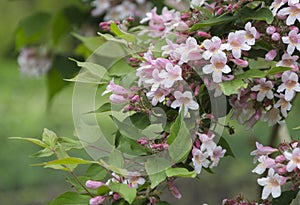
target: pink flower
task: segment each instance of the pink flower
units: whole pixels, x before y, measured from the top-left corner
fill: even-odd
[[[102,94],[102,96],[106,94],[111,92],[118,95],[125,95],[129,93],[124,87],[117,85],[114,83],[114,79],[112,79],[106,89]]]
[[[137,188],[141,185],[143,185],[145,183],[145,179],[139,175],[141,174],[137,172],[129,172],[128,182],[129,186],[136,189]]]
[[[173,64],[171,63],[167,63],[166,66],[166,72],[160,74],[160,77],[164,78],[163,82],[161,83],[163,84],[165,88],[171,88],[176,81],[184,80],[183,79],[181,75],[182,75],[182,70],[180,66],[178,65],[173,66]]]
[[[276,16],[277,12],[286,2],[286,0],[276,0],[271,4],[270,9],[272,12],[273,16]]]
[[[104,196],[97,196],[95,197],[90,199],[89,204],[92,205],[100,205],[105,201],[106,197]]]
[[[272,35],[276,30],[277,29],[273,26],[268,26],[266,30],[266,33],[270,35]]]
[[[257,95],[257,101],[260,102],[266,97],[269,99],[273,99],[274,96],[272,91],[273,85],[274,84],[270,81],[266,81],[266,78],[261,78],[259,81],[260,84],[255,86],[251,88],[251,91],[259,91]]]
[[[255,156],[254,160],[254,164],[260,156],[264,155],[268,155],[273,153],[277,151],[278,151],[278,150],[269,146],[264,146],[261,144],[257,142],[256,141],[256,145],[257,149],[251,152],[250,155]]]
[[[109,98],[112,103],[116,103],[117,104],[123,103],[128,101],[129,100],[122,95],[115,94],[111,94]]]
[[[197,133],[197,134],[199,138],[202,143],[200,148],[202,152],[203,151],[206,151],[210,157],[213,153],[213,152],[217,146],[217,145],[213,140],[215,136],[214,134],[203,134]]]
[[[220,146],[218,146],[213,150],[213,153],[210,157],[210,158],[212,162],[212,165],[211,163],[210,168],[215,167],[217,166],[221,158],[224,157],[224,156],[226,152],[227,151]]]
[[[292,25],[294,24],[296,20],[300,21],[300,4],[298,1],[297,4],[290,4],[289,6],[282,9],[278,12],[278,15],[283,16],[289,15],[288,16],[288,18],[286,20],[286,24],[288,25]]]
[[[268,174],[268,176],[263,178],[258,179],[257,181],[260,186],[264,186],[261,199],[267,199],[270,194],[271,194],[273,198],[276,198],[280,196],[281,194],[281,186],[286,183],[286,178],[276,173],[275,172],[273,168],[270,168]]]
[[[200,51],[201,51],[198,44],[197,43],[196,39],[192,37],[189,37],[186,41],[186,43],[185,44],[181,44],[180,47],[177,48],[176,51],[177,54],[180,54],[180,58],[179,65],[184,64],[182,63],[187,63],[188,61],[199,60],[202,58]]]
[[[95,8],[91,11],[91,15],[94,16],[99,16],[103,14],[110,6],[110,1],[108,0],[95,0],[91,2],[91,6],[95,7],[97,8]]]
[[[186,116],[188,111],[189,110],[187,109],[196,110],[200,107],[199,106],[197,102],[193,100],[192,93],[190,91],[186,91],[183,93],[179,91],[175,91],[174,94],[174,98],[175,96],[176,100],[172,102],[171,107],[175,109],[175,108],[179,107],[179,113],[181,110],[183,106],[184,108],[184,116]]]
[[[151,78],[147,80],[145,80],[145,84],[146,83],[151,85],[151,91],[155,91],[156,90],[160,87],[164,80],[165,79],[161,77],[162,73],[166,72],[164,70],[160,72],[158,69],[154,69],[152,73],[152,78]]]
[[[285,71],[282,75],[282,80],[283,84],[282,84],[278,87],[277,92],[283,92],[285,89],[285,98],[283,98],[287,101],[291,101],[293,98],[295,94],[295,92],[300,92],[300,85],[298,82],[298,76],[296,73],[289,71]]]
[[[207,158],[209,157],[208,153],[207,152],[203,153],[201,150],[194,147],[192,151],[193,158],[192,159],[193,164],[195,168],[196,173],[199,174],[201,173],[202,167],[208,168],[207,167],[209,166],[210,162]]]
[[[214,55],[213,55],[210,61],[212,63],[208,65],[206,65],[203,67],[203,71],[205,74],[209,74],[212,73],[213,81],[217,83],[223,82],[222,81],[222,73],[227,73],[231,72],[230,66],[226,65],[227,61],[227,58],[225,54],[223,53],[219,53]]]
[[[289,161],[286,167],[286,170],[289,172],[293,171],[296,167],[297,168],[300,170],[300,148],[296,147],[298,148],[296,148],[291,152],[293,153],[291,153],[287,151],[284,152],[284,155],[287,160],[289,160]]]
[[[295,71],[299,70],[298,69],[298,65],[297,61],[299,57],[299,56],[296,55],[292,56],[289,54],[286,53],[282,55],[282,60],[277,63],[276,66],[290,67]]]
[[[274,41],[279,41],[281,36],[278,32],[276,32],[272,34],[271,39]]]
[[[230,61],[231,61],[237,65],[244,68],[245,67],[247,67],[249,63],[248,62],[248,61],[240,59],[230,59]]]
[[[247,44],[246,45],[245,36],[244,32],[240,31],[236,31],[235,33],[231,32],[228,36],[228,42],[229,43],[225,44],[226,50],[232,50],[233,57],[239,59],[241,56],[241,51],[243,50],[248,51],[252,48]]]
[[[269,126],[272,126],[278,123],[278,124],[282,124],[284,122],[280,121],[281,119],[280,113],[278,109],[274,108],[272,108],[268,111],[267,111],[262,118],[263,121],[267,121]]]
[[[149,99],[152,99],[151,102],[152,105],[155,106],[159,103],[157,102],[163,102],[165,100],[165,96],[169,94],[170,93],[169,90],[165,90],[165,89],[158,88],[157,90],[153,91],[151,91],[146,94]]]
[[[281,98],[275,103],[277,104],[274,104],[274,108],[279,108],[279,107],[281,108],[281,112],[284,117],[286,118],[287,116],[287,111],[291,111],[290,110],[292,106],[290,102],[285,100],[285,96],[282,94],[281,93],[279,97],[277,94],[276,98],[277,97]]]
[[[248,22],[245,26],[245,31],[242,32],[244,32],[245,42],[250,46],[255,44],[255,41],[258,37],[259,39],[259,34],[254,26],[253,28],[251,22]]]
[[[283,36],[282,39],[283,43],[288,44],[287,51],[288,54],[292,55],[295,49],[296,48],[299,52],[300,50],[300,34],[297,33],[297,31],[293,30],[289,32],[288,36]]]
[[[275,164],[276,164],[274,159],[267,157],[269,156],[263,155],[259,157],[258,160],[260,162],[255,169],[252,170],[253,173],[261,174],[264,173],[267,168],[273,168]]]
[[[208,39],[204,40],[203,45],[206,50],[202,55],[205,60],[206,60],[210,59],[212,55],[220,53],[225,49],[221,47],[222,43],[220,38],[216,36],[215,36],[210,40]]]

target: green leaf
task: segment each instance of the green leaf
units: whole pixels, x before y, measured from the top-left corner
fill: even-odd
[[[74,178],[68,178],[66,181],[72,185],[72,188],[75,188],[77,192],[81,193],[85,193],[86,191],[81,185],[81,184],[85,184],[87,180],[90,180],[90,178],[86,176],[77,176],[77,178],[81,183],[80,185],[77,180]]]
[[[128,42],[136,42],[136,38],[133,34],[127,33],[121,30],[120,29],[116,24],[115,22],[111,22],[110,27],[111,31],[117,36],[127,41]]]
[[[45,31],[49,24],[51,19],[51,15],[47,13],[43,12],[38,12],[20,21],[17,31],[16,40],[16,46],[18,49],[29,43],[35,43],[39,41],[41,39],[42,35]]]
[[[196,177],[196,173],[194,169],[194,171],[190,171],[185,168],[181,168],[182,167],[178,168],[168,168],[166,171],[166,175],[169,177],[183,177],[194,178]]]
[[[167,176],[166,175],[165,170],[170,167],[171,167],[170,161],[165,158],[156,156],[152,158],[149,158],[145,164],[145,168],[148,175],[150,179],[151,183],[151,188],[154,188],[166,179]]]
[[[218,145],[220,145],[223,149],[227,149],[226,150],[225,156],[228,156],[235,157],[235,156],[230,146],[227,141],[226,141],[224,137],[221,137],[218,143]]]
[[[110,192],[111,190],[109,187],[104,185],[105,186],[100,186],[97,190],[97,195],[103,196],[104,195]]]
[[[74,149],[82,149],[83,147],[82,142],[79,141],[71,138],[65,137],[59,137],[57,140],[57,142],[61,144],[62,148],[66,151]]]
[[[101,113],[111,111],[111,103],[106,103],[102,105],[101,105],[97,110],[89,112],[90,113]]]
[[[128,186],[129,185],[125,184],[111,182],[109,184],[109,188],[113,191],[119,193],[122,198],[123,198],[130,204],[135,200],[137,192],[136,189],[128,187]]]
[[[254,10],[248,7],[244,7],[239,13],[240,16],[243,22],[246,22],[250,20],[265,21],[269,24],[273,23],[274,17],[272,13],[269,8],[261,8],[257,10]]]
[[[77,64],[78,66],[86,69],[91,73],[95,75],[100,77],[100,78],[105,80],[108,81],[111,79],[109,78],[108,78],[106,74],[107,74],[107,69],[102,66],[94,63],[88,62],[79,62],[75,60],[74,60]]]
[[[72,33],[72,35],[82,42],[84,46],[88,49],[93,52],[97,50],[100,46],[104,44],[106,41],[104,37],[98,37],[100,36],[94,37],[85,37],[75,33]]]
[[[266,69],[271,67],[273,63],[274,62],[267,61],[263,58],[260,58],[260,57],[256,59],[247,59],[249,64],[249,68],[252,69]]]
[[[47,148],[44,149],[37,152],[30,156],[35,157],[48,157],[54,155],[54,152],[51,150]]]
[[[237,19],[237,16],[233,16],[226,14],[224,15],[222,15],[215,18],[213,18],[206,20],[202,21],[199,23],[195,24],[191,27],[190,31],[195,31],[202,28],[207,27],[223,24],[234,21]]]
[[[148,203],[147,204],[148,200],[149,199],[143,198],[139,199],[137,199],[131,204],[134,205],[147,205]]]
[[[168,144],[174,143],[173,142],[175,139],[178,133],[183,120],[184,114],[183,116],[183,112],[180,112],[175,121],[171,126],[170,131],[170,133],[167,140]]]
[[[267,73],[267,75],[271,75],[271,76],[275,75],[279,73],[281,73],[285,71],[291,70],[291,68],[289,67],[277,66],[279,67],[274,67],[270,69]]]
[[[56,45],[57,45],[62,36],[67,33],[67,31],[71,28],[71,24],[70,23],[66,17],[63,12],[58,12],[55,16],[53,20],[52,29],[52,36],[53,44]]]
[[[293,190],[282,192],[281,196],[278,198],[274,198],[272,201],[272,205],[287,205],[291,204],[293,200],[297,197],[299,190],[298,188],[297,190]]]
[[[249,70],[244,73],[237,75],[236,75],[234,79],[236,80],[239,79],[243,79],[243,80],[251,78],[262,78],[266,76],[267,74],[263,71],[256,69],[251,69]]]
[[[50,148],[56,147],[55,146],[58,139],[57,135],[52,131],[45,128],[42,135],[42,141],[46,143],[46,144],[50,146]]]
[[[101,166],[106,168],[106,169],[116,173],[124,176],[128,176],[128,171],[126,169],[122,169],[120,168],[106,163],[104,160],[101,159],[100,158],[99,163]]]
[[[136,140],[140,138],[141,137],[143,137],[140,130],[136,127],[135,127],[131,121],[127,118],[123,121],[122,122],[118,120],[118,119],[113,116],[111,116],[116,125],[119,129],[120,133],[125,137],[127,137],[133,140]]]
[[[134,114],[129,117],[131,121],[136,127],[140,129],[144,129],[150,125],[151,123],[149,117],[149,115],[145,113],[136,113]]]
[[[111,152],[109,156],[109,161],[110,165],[115,166],[121,168],[123,168],[124,164],[124,159],[122,153],[118,150],[114,148]]]
[[[100,181],[105,179],[107,175],[107,171],[102,167],[98,164],[91,164],[86,171],[85,176],[86,176],[93,180],[98,180]]]
[[[132,72],[135,72],[135,69],[131,66],[128,63],[127,59],[123,58],[120,59],[114,62],[112,66],[108,69],[109,73],[110,76],[123,77],[126,75],[127,75]]]
[[[47,204],[48,205],[85,205],[89,204],[90,196],[86,195],[80,195],[79,193],[73,192],[66,192]]]
[[[11,137],[8,139],[14,139],[27,141],[35,144],[44,148],[50,148],[49,146],[42,141],[34,138],[29,138],[15,137]]]
[[[235,80],[226,81],[221,83],[220,85],[222,90],[224,94],[228,96],[233,94],[237,94],[239,89],[242,88],[246,88],[248,84],[243,81],[244,80],[238,79],[233,79]]]
[[[172,133],[172,137],[174,137],[174,140],[169,144],[168,151],[171,158],[175,163],[183,161],[186,158],[190,151],[192,147],[192,141],[190,132],[186,125],[186,124],[183,119],[183,114],[184,110],[183,108],[180,114],[177,118],[179,117],[179,121],[181,119],[180,127],[175,127],[172,131],[172,127],[171,129],[170,136]],[[179,123],[175,125],[177,126]]]

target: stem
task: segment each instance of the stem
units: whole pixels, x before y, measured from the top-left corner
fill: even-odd
[[[77,176],[73,171],[70,171],[70,173],[80,186],[92,197],[94,197],[94,195],[86,188],[84,184],[82,184],[82,183]]]

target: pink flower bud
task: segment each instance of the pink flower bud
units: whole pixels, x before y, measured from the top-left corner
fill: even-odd
[[[219,8],[216,13],[216,15],[221,15],[223,12],[223,8]]]
[[[169,145],[167,143],[163,143],[162,145],[164,149],[168,149]]]
[[[271,37],[273,41],[279,41],[281,36],[280,35],[280,34],[276,32],[274,33],[273,33]]]
[[[257,96],[257,93],[255,92],[251,92],[250,94],[250,98],[254,100],[256,100]]]
[[[175,198],[180,199],[182,196],[177,187],[174,185],[173,180],[169,180],[168,183],[169,190],[170,190],[172,194]]]
[[[211,38],[211,35],[209,33],[201,31],[199,31],[198,34],[199,37]]]
[[[281,163],[285,161],[286,159],[284,155],[280,155],[276,157],[275,160],[276,163]]]
[[[143,138],[143,137],[139,139],[138,138],[137,142],[142,145],[144,145],[148,144],[148,139],[147,138]]]
[[[134,95],[131,100],[133,103],[137,102],[139,99],[139,95]]]
[[[105,201],[105,197],[103,196],[97,196],[95,197],[90,199],[89,204],[92,205],[100,205]]]
[[[273,26],[269,26],[268,28],[267,26],[266,32],[267,34],[272,35],[276,30],[277,29]]]
[[[284,167],[280,168],[277,170],[278,174],[283,175],[287,173],[286,166],[282,166]]]
[[[298,33],[299,32],[299,28],[296,26],[291,26],[289,27],[290,31],[294,30]]]
[[[200,87],[200,85],[197,85],[194,92],[194,95],[197,96],[199,95]]]
[[[230,61],[231,61],[237,65],[241,67],[243,67],[243,68],[248,66],[248,61],[240,59],[230,59]]]
[[[113,103],[120,104],[118,103],[123,103],[127,101],[127,99],[125,99],[122,95],[112,94],[109,99],[111,99],[109,100]]]
[[[87,188],[92,189],[97,189],[102,186],[106,184],[100,181],[87,180],[85,185],[86,185]]]
[[[265,60],[267,61],[271,61],[275,59],[273,58],[275,58],[277,54],[277,50],[275,49],[270,50],[265,56]]]
[[[115,200],[119,200],[121,197],[118,193],[114,193],[113,196],[114,201]]]

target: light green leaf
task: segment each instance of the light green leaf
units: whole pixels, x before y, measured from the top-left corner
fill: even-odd
[[[104,37],[85,37],[75,33],[72,33],[72,35],[81,41],[85,47],[89,49],[89,50],[93,52],[93,51],[97,50],[100,46],[104,44],[106,41]]]
[[[89,204],[89,201],[91,197],[87,195],[80,195],[79,193],[73,192],[66,192],[47,204],[48,205],[85,205]]]
[[[135,72],[135,69],[131,66],[129,65],[127,60],[125,58],[121,58],[114,62],[112,66],[108,69],[109,73],[110,76],[123,77],[126,75],[127,75],[132,72]]]
[[[108,81],[111,79],[106,75],[107,73],[107,69],[102,66],[94,63],[88,62],[79,62],[75,60],[74,60],[77,64],[78,66],[86,69],[91,73],[97,76],[101,79],[105,79],[103,80]]]
[[[285,71],[291,70],[291,68],[289,67],[277,66],[279,67],[272,67],[267,73],[267,75],[271,75],[271,76],[281,73]]]
[[[156,156],[152,158],[149,158],[145,164],[145,168],[148,175],[150,179],[151,183],[151,188],[154,188],[166,179],[167,176],[166,175],[165,170],[170,167],[171,167],[170,161],[165,158]]]
[[[97,195],[104,196],[102,195],[108,194],[111,190],[109,187],[104,185],[105,186],[100,186],[97,190]]]
[[[101,166],[106,168],[106,169],[116,173],[124,176],[128,176],[128,171],[126,169],[122,169],[118,167],[111,165],[107,164],[104,160],[100,159],[99,162],[99,163]]]
[[[184,117],[183,112],[180,112],[175,121],[171,126],[170,131],[170,133],[167,140],[168,142],[168,144],[174,143],[173,142],[175,139],[178,133]]]
[[[14,139],[27,141],[35,144],[44,148],[50,148],[49,146],[42,141],[34,138],[29,138],[15,137],[11,137],[8,139]]]
[[[57,142],[61,144],[62,148],[66,151],[74,149],[82,149],[83,147],[82,142],[79,141],[68,137],[59,137],[57,140]]]
[[[271,61],[267,61],[263,58],[260,58],[260,57],[256,59],[247,59],[249,64],[249,68],[252,69],[266,69],[271,67],[273,63],[272,61],[270,62]]]
[[[42,141],[49,145],[51,149],[52,148],[55,147],[56,143],[58,139],[57,134],[52,131],[45,128],[44,129],[42,136]]]
[[[228,96],[233,94],[237,94],[239,89],[242,88],[246,88],[248,84],[243,81],[244,80],[238,79],[237,80],[233,80],[222,82],[220,85],[223,93]]]
[[[54,155],[54,152],[51,150],[47,148],[44,149],[39,151],[32,155],[30,156],[35,157],[48,157]]]
[[[124,159],[122,153],[118,150],[114,148],[111,152],[109,156],[109,159],[110,165],[115,166],[121,168],[123,168],[124,164]]]
[[[111,103],[106,103],[102,105],[97,109],[97,110],[89,112],[92,113],[99,113],[111,111]]]
[[[98,164],[91,164],[88,168],[85,174],[85,176],[86,176],[93,180],[103,180],[105,179],[107,175],[107,171],[102,167]]]
[[[136,42],[136,39],[134,35],[132,34],[127,33],[123,31],[117,26],[115,22],[111,22],[110,27],[111,31],[117,36],[127,41],[128,42]]]
[[[237,75],[236,75],[234,79],[236,80],[239,79],[243,79],[243,80],[251,78],[262,78],[266,76],[268,74],[263,71],[256,69],[251,69],[249,70],[244,73]]]
[[[58,159],[51,161],[37,164],[33,164],[36,166],[53,165],[74,165],[85,164],[89,164],[98,163],[94,161],[85,160],[80,158],[69,157],[67,158]]]
[[[130,204],[135,200],[137,192],[136,189],[132,188],[131,188],[126,184],[124,184],[111,182],[109,184],[109,188],[113,191],[119,193],[122,198],[123,198]]]
[[[168,168],[166,171],[166,175],[169,177],[183,177],[194,178],[196,177],[196,173],[194,169],[194,171],[189,171],[185,168],[184,168],[178,167],[180,168]]]

